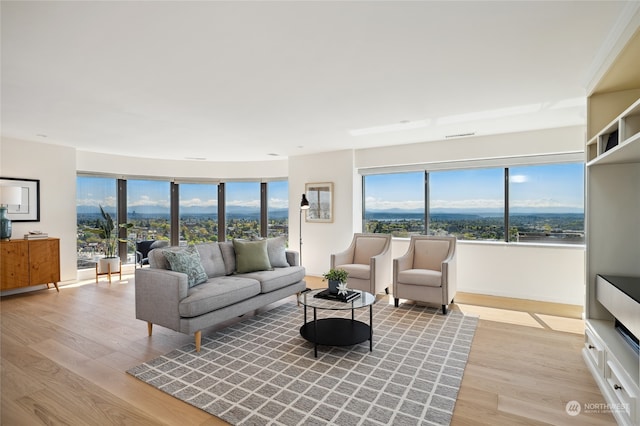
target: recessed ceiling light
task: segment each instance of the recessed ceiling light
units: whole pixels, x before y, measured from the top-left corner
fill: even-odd
[[[445,138],[457,138],[470,136],[474,136],[475,134],[475,132],[472,132],[468,133],[464,133],[458,134],[446,135]]]
[[[266,155],[271,156],[279,156],[279,154],[275,153],[269,153]]]
[[[187,160],[201,161],[205,161],[207,159],[204,157],[183,157]]]
[[[47,138],[48,136],[45,134],[37,134],[36,136],[43,138]]]

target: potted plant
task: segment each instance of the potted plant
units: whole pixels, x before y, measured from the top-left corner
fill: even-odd
[[[330,269],[327,273],[323,274],[323,278],[328,281],[329,286],[329,290],[331,294],[337,294],[339,290],[338,287],[341,283],[346,291],[346,284],[348,276],[348,272],[343,269]]]
[[[118,242],[127,242],[127,239],[122,239],[118,238],[118,233],[116,228],[130,228],[134,225],[130,223],[121,224],[116,227],[115,223],[109,213],[105,211],[103,207],[99,205],[102,218],[96,222],[96,227],[89,230],[98,235],[104,242],[104,258],[99,259],[98,270],[99,273],[104,273],[109,271],[114,272],[119,270],[119,257],[117,256]]]

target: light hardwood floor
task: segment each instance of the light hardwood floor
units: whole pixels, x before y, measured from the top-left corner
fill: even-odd
[[[219,425],[225,423],[204,412],[169,396],[124,373],[127,369],[192,341],[192,336],[187,336],[156,326],[153,337],[148,338],[146,324],[134,318],[134,278],[123,275],[123,281],[114,280],[110,285],[103,279],[97,285],[92,281],[61,287],[59,294],[54,289],[3,297],[0,302],[1,338],[1,425],[67,424],[74,425]],[[452,425],[534,425],[551,424],[602,425],[615,423],[610,413],[584,413],[572,418],[565,411],[566,403],[573,400],[583,403],[605,403],[580,355],[583,342],[581,320],[562,317],[576,314],[568,307],[459,294],[455,309],[481,315],[454,413]],[[308,280],[311,287],[322,285],[318,278]]]

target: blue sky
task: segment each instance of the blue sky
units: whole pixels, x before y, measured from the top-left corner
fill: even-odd
[[[141,180],[129,180],[127,190],[129,211],[145,212],[169,212],[170,200],[170,183],[165,181]],[[77,206],[91,206],[97,209],[100,204],[113,211],[116,205],[116,191],[114,179],[110,178],[78,177],[77,182]],[[180,203],[181,209],[196,208],[200,211],[217,212],[217,185],[205,184],[180,184]],[[260,182],[228,182],[226,185],[227,205],[254,208],[260,208]],[[288,181],[283,181],[269,182],[269,208],[288,208]]]

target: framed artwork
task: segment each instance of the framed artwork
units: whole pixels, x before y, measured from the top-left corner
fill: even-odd
[[[7,216],[12,222],[36,222],[40,221],[40,208],[39,204],[40,194],[40,181],[33,179],[25,179],[4,177],[0,177],[0,186],[17,186],[21,188],[22,192],[22,201],[20,205],[8,205]]]
[[[309,202],[309,208],[306,212],[306,222],[333,222],[333,183],[329,182],[323,183],[307,183],[305,186],[305,192]]]

